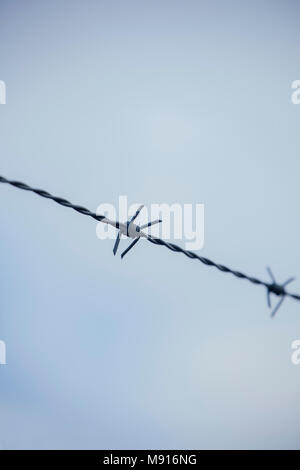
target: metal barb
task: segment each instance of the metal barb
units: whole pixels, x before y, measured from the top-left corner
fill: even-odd
[[[127,249],[121,254],[121,259],[134,247],[141,237],[147,238],[147,235],[142,232],[142,229],[147,228],[155,224],[163,222],[161,219],[157,220],[151,221],[141,226],[137,225],[133,223],[138,216],[144,206],[141,205],[131,219],[124,223],[119,223],[118,229],[119,229],[118,235],[115,243],[113,251],[114,255],[116,255],[121,237],[122,233],[126,236],[134,239]]]
[[[291,282],[295,280],[295,278],[294,277],[290,278],[282,284],[278,284],[275,279],[275,277],[269,267],[267,267],[267,270],[269,274],[272,281],[272,283],[266,284],[267,292],[267,299],[268,307],[271,308],[271,301],[270,294],[272,293],[276,295],[281,297],[277,304],[271,313],[271,317],[274,317],[276,313],[282,304],[284,299],[286,295],[288,295],[285,289],[286,286]]]

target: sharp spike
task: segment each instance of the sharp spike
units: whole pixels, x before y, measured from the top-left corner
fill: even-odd
[[[281,298],[274,309],[271,314],[272,319],[273,318],[280,307],[284,299],[284,296],[281,297]]]
[[[270,268],[271,267],[267,267],[267,270],[273,282],[276,283],[275,277],[274,276]]]
[[[121,255],[122,260],[123,258],[134,246],[140,239],[141,238],[136,238],[129,246]]]
[[[284,282],[283,285],[284,287],[296,279],[293,277],[289,278],[286,282],[285,280],[285,284]]]
[[[271,305],[270,292],[271,291],[267,290],[267,303],[269,308],[271,308]]]
[[[152,221],[140,226],[140,229],[144,229],[151,226],[162,222],[163,221],[159,219],[157,220]]]
[[[114,255],[116,255],[120,241],[120,232],[118,232],[118,233],[115,244],[113,250]]]
[[[137,217],[141,211],[144,206],[145,205],[141,205],[137,210],[136,212],[130,220],[129,223],[132,223]]]

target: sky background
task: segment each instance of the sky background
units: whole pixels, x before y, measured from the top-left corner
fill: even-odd
[[[120,195],[127,195],[129,203],[205,203],[205,245],[199,254],[268,281],[265,267],[270,264],[279,282],[293,275],[299,278],[289,289],[300,293],[299,235],[300,107],[291,103],[291,83],[299,78],[299,2],[295,1],[57,1],[0,1],[0,79],[7,83],[7,105],[0,105],[0,174],[46,190],[94,210],[103,202],[116,204]],[[7,343],[7,365],[0,367],[0,448],[12,449],[93,448],[199,448],[299,448],[300,422],[299,394],[300,366],[291,364],[291,341],[300,338],[300,304],[287,298],[273,321],[267,308],[265,290],[142,240],[124,260],[112,256],[113,240],[99,241],[93,220],[31,194],[0,185],[1,247],[0,294],[0,339]],[[129,242],[122,239],[122,250]]]

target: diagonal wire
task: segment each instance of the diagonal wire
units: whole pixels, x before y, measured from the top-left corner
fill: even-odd
[[[254,284],[258,285],[262,285],[269,289],[270,284],[257,278],[247,275],[239,271],[234,270],[221,264],[219,264],[207,258],[199,256],[195,252],[183,249],[183,248],[175,244],[167,242],[159,238],[148,235],[147,238],[150,242],[156,245],[164,246],[170,250],[174,252],[181,253],[190,258],[191,259],[197,259],[202,263],[208,266],[212,266],[216,268],[220,271],[226,273],[230,273],[236,277],[241,279],[245,279]],[[300,301],[300,295],[297,294],[285,293],[285,295]]]
[[[167,242],[159,238],[145,234],[145,238],[150,242],[155,245],[163,246],[174,252],[181,253],[191,259],[195,259],[207,266],[212,266],[222,272],[231,274],[240,279],[245,279],[256,285],[261,285],[267,288],[270,292],[274,292],[270,284],[255,277],[250,276],[239,271],[234,270],[226,266],[217,263],[207,258],[198,255],[192,251],[186,250],[175,244]],[[33,192],[38,195],[45,198],[50,199],[61,205],[72,209],[84,215],[91,217],[96,220],[114,226],[115,228],[119,228],[120,222],[110,220],[103,215],[99,215],[81,206],[73,204],[66,199],[54,196],[44,190],[31,187],[24,183],[8,179],[0,176],[0,183],[5,183],[11,185],[20,189]],[[300,295],[284,292],[284,295],[294,299],[300,301]]]
[[[114,222],[109,220],[103,215],[98,215],[83,207],[79,205],[75,205],[63,198],[51,195],[50,193],[44,190],[31,187],[24,183],[12,180],[9,180],[1,176],[0,177],[0,183],[6,183],[23,190],[33,192],[44,198],[50,199],[59,204],[66,207],[71,208],[76,211],[84,215],[89,216],[95,219],[95,220],[115,226],[117,228],[119,228],[119,221]]]

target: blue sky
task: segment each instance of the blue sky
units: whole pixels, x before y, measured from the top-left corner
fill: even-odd
[[[297,49],[299,41],[299,6],[297,2],[135,1],[76,1],[0,1],[0,79],[7,83],[7,105],[0,105],[0,136],[1,174],[43,188],[94,210],[103,202],[117,203],[119,195],[127,195],[130,203],[205,203],[205,243],[202,255],[267,280],[266,265],[271,265],[280,282],[293,275],[299,278],[299,131],[300,107],[291,103],[291,83],[300,77]],[[300,423],[298,400],[300,368],[291,364],[291,343],[300,336],[299,303],[287,299],[275,319],[270,321],[264,289],[141,241],[124,261],[112,255],[113,241],[98,241],[94,221],[38,197],[3,185],[0,189],[1,238],[0,305],[0,339],[7,343],[7,365],[0,368],[0,448],[299,448]],[[299,279],[290,288],[300,293]]]

